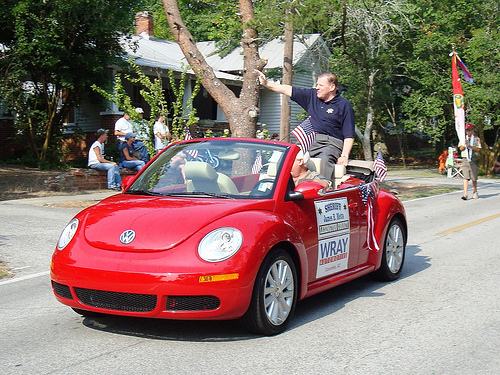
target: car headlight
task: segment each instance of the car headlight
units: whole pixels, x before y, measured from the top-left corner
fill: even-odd
[[[79,220],[75,218],[75,219],[71,220],[69,224],[65,227],[60,236],[59,240],[57,244],[57,249],[60,250],[64,249],[68,244],[74,236],[78,228],[79,224]]]
[[[234,255],[241,247],[243,238],[242,233],[237,229],[229,227],[222,227],[224,228],[219,228],[207,234],[201,241],[198,247],[198,255],[204,260],[210,262],[217,262],[225,260]]]

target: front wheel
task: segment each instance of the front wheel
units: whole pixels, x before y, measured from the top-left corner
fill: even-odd
[[[251,332],[268,336],[277,334],[283,332],[286,328],[294,312],[296,306],[298,285],[296,269],[293,261],[288,253],[281,249],[277,249],[270,252],[264,260],[259,270],[255,283],[250,306],[246,313],[242,318],[243,322]]]
[[[381,266],[376,273],[379,279],[386,281],[391,281],[397,279],[401,272],[404,263],[405,253],[405,249],[407,238],[406,232],[400,219],[394,218],[391,222],[388,229],[384,243]]]

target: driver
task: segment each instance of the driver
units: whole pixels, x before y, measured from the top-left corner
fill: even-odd
[[[304,153],[300,150],[297,155],[293,165],[291,169],[291,175],[293,179],[295,186],[303,182],[308,181],[312,181],[318,183],[322,185],[329,190],[330,190],[332,186],[332,182],[328,180],[322,175],[315,171],[311,171],[309,168],[311,162],[310,157],[308,152]]]

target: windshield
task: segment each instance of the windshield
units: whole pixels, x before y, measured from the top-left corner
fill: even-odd
[[[203,139],[197,142],[180,143],[171,146],[156,159],[138,178],[125,193],[134,194],[165,196],[198,196],[235,199],[246,198],[271,198],[274,192],[275,183],[285,156],[288,150],[287,146],[264,142],[223,139]]]

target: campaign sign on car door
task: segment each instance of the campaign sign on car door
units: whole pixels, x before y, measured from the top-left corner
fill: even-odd
[[[349,213],[347,197],[318,201],[315,204],[318,232],[318,261],[316,277],[318,278],[338,272],[347,269],[348,263],[350,236],[350,230]]]

